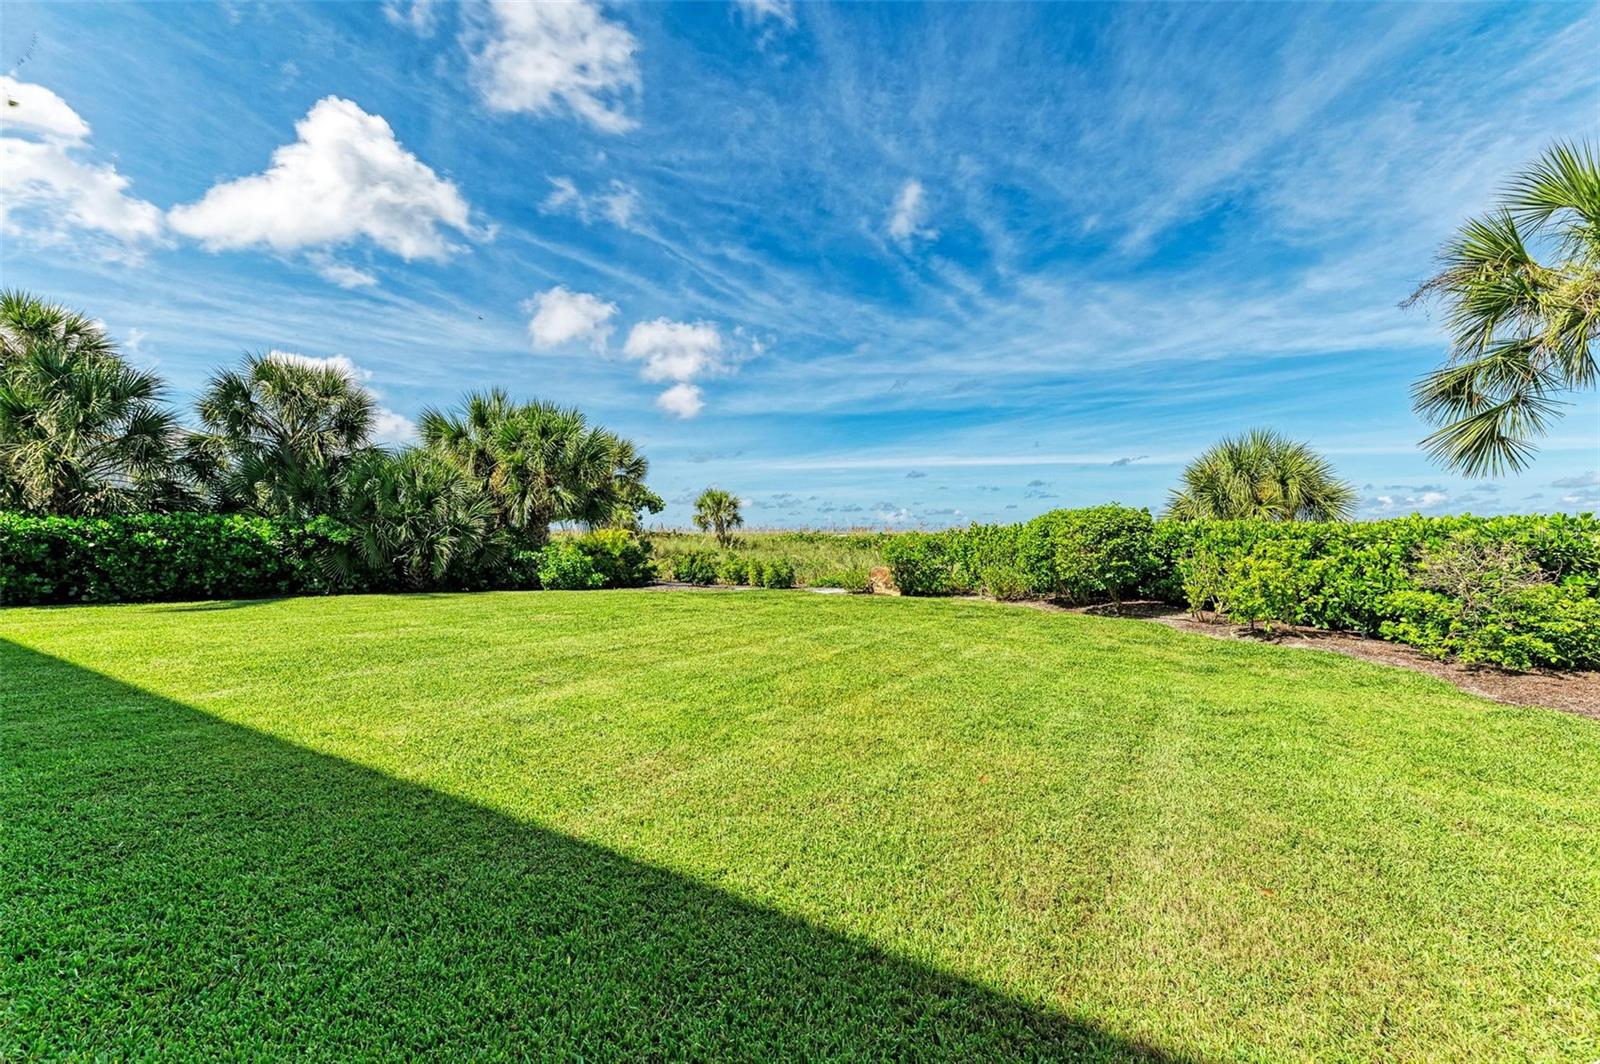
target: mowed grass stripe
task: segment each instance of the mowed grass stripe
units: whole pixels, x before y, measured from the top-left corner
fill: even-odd
[[[47,690],[6,680],[7,800],[23,803],[17,851],[41,873],[26,933],[65,933],[84,890],[129,934],[117,943],[175,986],[222,963],[219,896],[260,920],[231,989],[273,996],[253,958],[283,959],[306,933],[316,960],[284,977],[290,1016],[370,1034],[399,1008],[361,995],[331,1021],[316,978],[420,986],[433,965],[523,1019],[485,1017],[458,991],[416,990],[434,1016],[407,1046],[453,1031],[492,1047],[512,1027],[549,1049],[647,1044],[669,1058],[713,1046],[763,1055],[1031,1056],[1072,1044],[1115,1058],[1154,1049],[1196,1058],[1569,1057],[1591,1051],[1600,1024],[1600,799],[1592,784],[1600,727],[1550,712],[1494,706],[1425,677],[1325,654],[1205,640],[1155,626],[970,603],[757,593],[618,593],[290,599],[193,613],[160,606],[0,613],[0,636],[210,715],[396,778],[370,815],[332,805],[327,791],[371,792],[313,757],[283,753],[250,793],[217,795],[215,779],[253,771],[213,752],[217,727],[137,696],[84,705],[106,682],[58,664],[15,671],[52,678]],[[809,959],[855,957],[820,1001],[782,1001],[734,1021],[722,1006],[817,973],[782,956],[746,956],[751,920],[763,941]],[[155,879],[89,860],[109,847],[190,864],[199,845],[220,882],[188,881],[199,908],[191,913]],[[254,832],[296,814],[315,827],[352,817],[345,848],[406,890],[346,867],[314,829],[287,830],[283,853],[259,851]],[[128,1004],[126,973],[86,960],[79,1017]],[[404,835],[411,816],[435,826],[428,843],[451,864],[432,898],[405,864],[431,866]],[[670,875],[671,911],[631,890],[641,867]],[[492,829],[439,810],[445,794],[510,818]],[[577,985],[538,965],[565,949],[596,964]],[[577,905],[633,930],[627,944],[596,926],[562,927]],[[153,1016],[145,1022],[181,1044],[210,1045],[210,1035]],[[883,970],[853,951],[864,945],[913,965]],[[537,866],[554,871],[530,897],[514,893]],[[534,929],[514,946],[487,939],[509,924]],[[158,953],[138,937],[150,919],[169,936]],[[24,970],[34,980],[58,956],[45,949]],[[689,995],[689,1014],[662,1021],[658,1011]],[[905,994],[937,984],[944,1008]],[[383,909],[393,942],[362,922]],[[163,722],[159,736],[141,737],[139,714]],[[481,862],[463,842],[489,834]],[[27,1029],[54,1031],[45,1008]]]

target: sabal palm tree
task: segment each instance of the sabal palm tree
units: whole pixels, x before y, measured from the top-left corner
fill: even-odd
[[[1412,392],[1417,411],[1438,427],[1421,444],[1434,459],[1472,476],[1525,468],[1535,452],[1533,440],[1547,433],[1549,422],[1560,414],[1563,393],[1594,387],[1598,375],[1593,345],[1600,326],[1600,170],[1593,147],[1558,143],[1508,185],[1495,212],[1466,223],[1440,254],[1441,268],[1406,304],[1436,298],[1446,305],[1451,344],[1448,363],[1418,381]]]
[[[213,493],[216,507],[300,520],[336,510],[341,476],[352,457],[367,449],[375,414],[374,398],[341,367],[271,355],[250,355],[239,370],[226,370],[214,376],[197,404],[206,431],[188,441],[187,461]]]
[[[495,501],[501,523],[531,547],[546,543],[552,523],[575,520],[592,526],[621,523],[644,508],[658,513],[662,502],[643,485],[648,463],[627,440],[589,423],[579,411],[547,403],[515,403],[501,390],[467,396],[459,415],[429,409],[420,419],[419,432],[425,446],[448,457],[465,475],[483,484]]]
[[[162,403],[162,385],[156,375],[128,366],[109,345],[94,342],[71,346],[58,334],[46,339],[27,334],[0,364],[0,506],[43,514],[78,516],[184,506],[186,493],[174,478],[173,453],[179,426]]]
[[[116,355],[115,346],[98,322],[63,305],[50,303],[20,290],[8,289],[0,292],[0,367],[10,359],[22,357],[30,346],[36,344],[57,344],[67,351],[85,354]]]
[[[713,531],[719,543],[725,546],[731,541],[732,530],[744,524],[738,498],[729,492],[713,486],[704,490],[697,499],[695,505],[694,523],[701,531]]]
[[[511,527],[523,533],[531,543],[541,544],[547,540],[550,526],[557,521],[578,519],[592,495],[609,483],[611,446],[604,431],[591,429],[579,411],[545,403],[529,403],[501,424],[492,441],[496,467],[490,479],[491,490],[504,502]]]
[[[442,455],[414,447],[394,456],[374,449],[357,456],[350,465],[343,515],[354,531],[352,546],[357,566],[383,577],[397,577],[404,586],[416,589],[460,583],[475,570],[493,566],[501,554],[493,502],[481,485],[462,475],[460,470]],[[353,559],[347,559],[335,568],[347,568]]]
[[[496,388],[486,392],[470,394],[465,398],[461,414],[451,414],[431,408],[424,411],[418,423],[419,435],[425,446],[448,456],[469,476],[486,482],[494,470],[495,462],[492,447],[492,441],[501,424],[515,413],[518,407],[504,390]]]
[[[645,484],[650,464],[630,440],[605,431],[604,436],[610,451],[610,473],[592,492],[572,517],[590,528],[606,527],[637,530],[640,526],[640,517],[643,512],[658,513],[664,508],[664,501]]]
[[[1182,485],[1170,493],[1168,515],[1181,519],[1344,520],[1350,516],[1357,496],[1352,486],[1336,477],[1330,463],[1306,444],[1294,441],[1270,430],[1256,429],[1237,437],[1224,439],[1197,458],[1184,471]]]

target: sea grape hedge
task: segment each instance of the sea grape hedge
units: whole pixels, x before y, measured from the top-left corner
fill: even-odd
[[[1411,518],[1355,523],[1154,521],[1146,511],[1113,505],[1051,512],[1026,523],[887,536],[881,546],[897,587],[907,595],[989,594],[999,598],[1045,597],[1075,604],[1152,597],[1251,624],[1300,625],[1356,631],[1414,645],[1435,655],[1514,667],[1600,668],[1600,521],[1592,515]],[[397,574],[368,572],[351,562],[352,529],[326,517],[296,526],[251,517],[184,513],[89,519],[34,517],[0,513],[0,605],[200,599],[401,589]],[[641,585],[656,575],[648,541],[620,530],[567,538],[453,575],[449,587],[582,589]],[[688,582],[793,586],[791,564],[708,552],[677,556],[672,575]]]
[[[1239,623],[1297,625],[1356,631],[1411,644],[1437,655],[1516,667],[1600,668],[1600,521],[1591,515],[1407,518],[1373,522],[1156,522],[1144,511],[1108,506],[1054,512],[1024,524],[898,535],[885,544],[885,558],[902,593],[920,595],[986,593],[1002,598],[1041,596],[1079,604],[1143,596],[1216,612]]]
[[[1323,523],[1267,522],[1161,523],[1153,543],[1150,591],[1198,610],[1211,609],[1240,623],[1295,624],[1360,632],[1414,645],[1435,655],[1513,667],[1600,668],[1600,521],[1590,514],[1533,516],[1405,518],[1373,522]]]
[[[403,589],[397,574],[368,572],[351,562],[351,528],[325,516],[300,525],[252,517],[195,513],[147,514],[102,518],[33,517],[0,512],[0,605],[166,601]],[[649,543],[625,531],[604,530],[559,541],[539,550],[514,551],[504,562],[455,575],[450,586],[473,589],[554,587],[575,588],[639,586],[655,578]]]
[[[1029,522],[1015,525],[978,525],[934,533],[908,533],[891,538],[884,546],[884,557],[902,594],[939,595],[988,592],[1000,597],[1046,596],[1076,603],[1125,599],[1152,582],[1154,523],[1147,511],[1111,505],[1083,509],[1052,511]]]

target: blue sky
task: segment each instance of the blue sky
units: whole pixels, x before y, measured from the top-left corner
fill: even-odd
[[[136,361],[158,368],[184,406],[215,367],[266,349],[344,360],[381,398],[385,436],[401,440],[421,410],[489,385],[574,404],[641,443],[671,524],[685,523],[693,493],[713,482],[744,496],[751,524],[944,526],[1114,500],[1159,509],[1184,462],[1221,435],[1265,425],[1313,442],[1362,490],[1362,514],[1600,509],[1600,398],[1580,395],[1525,475],[1469,482],[1428,464],[1406,389],[1444,353],[1436,312],[1399,309],[1444,237],[1552,139],[1600,136],[1600,15],[1594,5],[818,5],[750,4],[6,4],[0,21],[0,69],[6,70],[2,283],[43,293],[100,316]]]

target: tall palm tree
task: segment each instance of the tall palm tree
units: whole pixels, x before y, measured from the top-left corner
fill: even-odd
[[[74,346],[58,333],[45,339],[26,333],[0,364],[0,506],[44,514],[80,516],[186,506],[186,493],[174,476],[173,455],[179,426],[162,402],[162,385],[156,375],[128,366],[109,345],[95,341]]]
[[[609,451],[610,473],[589,495],[572,517],[591,528],[606,527],[637,530],[640,526],[640,517],[643,512],[658,513],[664,508],[664,501],[645,484],[649,463],[630,440],[605,431],[604,438]]]
[[[496,388],[486,392],[470,394],[464,399],[461,414],[451,414],[431,408],[424,411],[419,421],[419,435],[425,446],[449,456],[467,475],[486,482],[494,471],[493,439],[502,424],[517,412],[518,406],[503,389]]]
[[[511,527],[523,533],[531,543],[541,544],[547,540],[550,526],[557,521],[578,519],[592,495],[608,483],[610,472],[610,446],[605,432],[591,429],[580,411],[545,403],[530,403],[502,423],[492,442],[496,467],[489,484],[504,503]]]
[[[703,531],[713,531],[720,545],[726,546],[731,540],[732,530],[744,524],[738,498],[729,492],[713,486],[704,490],[697,499],[695,505],[696,511],[693,518],[695,525]]]
[[[1598,375],[1593,345],[1600,326],[1600,169],[1592,146],[1558,143],[1508,185],[1496,210],[1466,223],[1440,253],[1441,270],[1415,292],[1405,305],[1436,298],[1446,306],[1451,345],[1447,363],[1418,381],[1412,390],[1416,410],[1439,428],[1420,444],[1435,460],[1472,476],[1525,468],[1536,450],[1531,441],[1546,434],[1551,418],[1559,416],[1563,393],[1594,387]]]
[[[1345,520],[1350,516],[1357,495],[1351,485],[1336,478],[1330,463],[1304,443],[1291,440],[1270,430],[1257,429],[1219,442],[1196,459],[1184,471],[1182,485],[1170,493],[1168,515],[1181,519]]]
[[[426,447],[450,458],[465,475],[482,483],[494,499],[501,523],[532,547],[546,543],[552,523],[575,520],[592,526],[626,523],[642,508],[658,513],[662,501],[643,485],[649,465],[629,441],[589,423],[579,411],[546,402],[515,403],[501,390],[469,395],[458,415],[428,409],[419,422],[419,433]]]
[[[87,316],[64,306],[47,302],[21,290],[7,289],[0,292],[0,367],[12,359],[22,357],[30,345],[56,343],[68,351],[91,355],[116,355],[115,347],[100,324]]]
[[[211,492],[218,509],[244,511],[299,520],[336,511],[341,477],[351,458],[367,449],[375,414],[375,400],[347,372],[337,366],[270,355],[250,355],[240,369],[223,371],[214,376],[197,404],[205,431],[189,439],[186,459]]]

